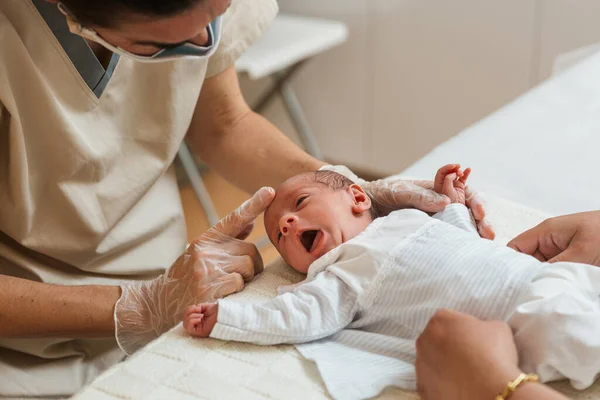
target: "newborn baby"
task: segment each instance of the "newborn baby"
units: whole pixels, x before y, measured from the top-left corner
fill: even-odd
[[[389,385],[415,389],[415,341],[437,309],[449,308],[483,319],[505,320],[512,326],[520,357],[520,366],[523,371],[537,373],[543,382],[567,377],[578,390],[591,386],[600,370],[600,268],[574,263],[542,263],[532,257],[479,237],[469,211],[465,206],[465,186],[470,170],[461,171],[458,165],[448,165],[438,170],[434,190],[448,196],[452,202],[445,210],[432,216],[414,209],[399,210],[376,220],[376,206],[360,187],[340,175],[330,172],[307,173],[291,178],[278,188],[275,199],[265,213],[265,227],[271,240],[287,263],[308,276],[301,284],[263,304],[242,304],[225,299],[216,303],[191,306],[185,315],[184,327],[191,335],[264,344],[294,343],[305,357],[315,361],[330,394],[336,399],[373,398]]]

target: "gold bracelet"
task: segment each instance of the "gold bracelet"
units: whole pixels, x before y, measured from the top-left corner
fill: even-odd
[[[537,375],[533,374],[529,374],[521,373],[517,378],[512,381],[508,382],[507,386],[502,392],[502,393],[496,396],[495,400],[505,400],[509,398],[512,394],[522,383],[531,382],[537,382],[539,379]]]

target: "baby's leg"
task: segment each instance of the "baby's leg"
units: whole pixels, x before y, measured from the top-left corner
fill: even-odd
[[[600,268],[574,263],[545,264],[531,284],[529,292],[521,302],[509,320],[519,352],[520,366],[524,371],[537,373],[543,382],[567,378],[576,389],[584,389],[592,385],[600,372]]]

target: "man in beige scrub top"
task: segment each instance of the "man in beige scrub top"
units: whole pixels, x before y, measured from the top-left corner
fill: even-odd
[[[188,304],[214,300],[242,289],[245,283],[262,270],[262,261],[254,245],[243,241],[253,221],[273,199],[273,189],[260,189],[253,198],[187,247],[178,189],[171,165],[186,134],[192,149],[217,172],[250,193],[301,172],[329,168],[352,175],[345,167],[328,166],[303,152],[265,119],[251,111],[241,95],[233,63],[262,34],[277,12],[276,0],[34,0],[0,0],[0,396],[66,396],[72,394],[104,370],[178,323]],[[397,181],[362,183],[376,200],[390,207],[414,206],[432,212],[443,207],[446,200],[414,183]],[[480,205],[472,208],[481,220]]]

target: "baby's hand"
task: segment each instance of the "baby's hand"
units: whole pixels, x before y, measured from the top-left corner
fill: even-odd
[[[434,190],[438,193],[443,194],[450,198],[451,203],[459,203],[465,205],[466,201],[466,181],[472,169],[468,168],[463,172],[460,168],[460,164],[448,164],[439,169],[434,180]]]
[[[184,316],[183,325],[184,329],[192,336],[199,337],[209,337],[217,321],[218,309],[218,305],[215,303],[203,303],[201,304],[189,306]]]

